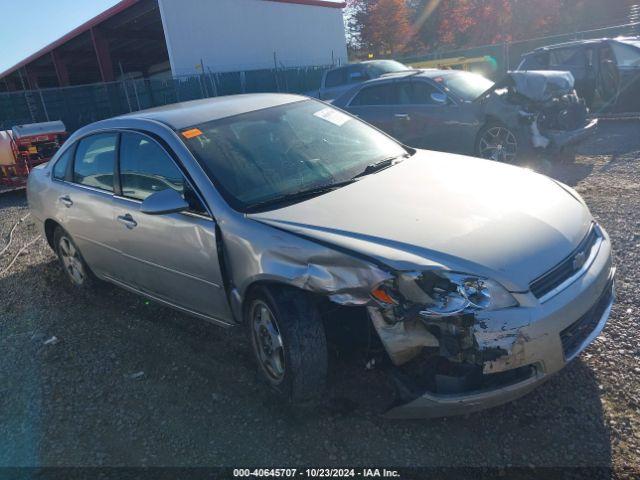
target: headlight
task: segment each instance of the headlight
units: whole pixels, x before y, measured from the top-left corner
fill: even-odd
[[[424,272],[404,272],[399,274],[394,285],[387,283],[378,286],[372,292],[372,296],[380,303],[387,306],[401,307],[406,303],[419,307],[419,314],[423,316],[453,316],[467,311],[482,310],[495,310],[507,308],[519,305],[514,297],[501,285],[493,280],[469,274],[441,271],[428,271]]]

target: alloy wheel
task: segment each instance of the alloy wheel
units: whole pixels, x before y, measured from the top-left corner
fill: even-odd
[[[73,283],[80,286],[84,283],[86,276],[82,260],[81,260],[79,252],[69,238],[64,236],[60,238],[59,246],[60,256],[65,269]]]
[[[495,126],[486,130],[480,139],[479,144],[479,153],[482,158],[508,163],[512,163],[516,158],[518,147],[517,141],[515,135],[507,128],[500,126]]]
[[[259,300],[253,304],[251,314],[251,325],[253,345],[261,366],[274,383],[279,383],[284,378],[285,372],[285,362],[284,343],[275,316],[267,304]]]

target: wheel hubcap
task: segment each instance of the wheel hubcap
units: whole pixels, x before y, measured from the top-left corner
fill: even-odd
[[[59,245],[61,258],[65,269],[73,283],[77,285],[82,285],[85,279],[85,274],[82,262],[80,258],[79,253],[70,240],[66,237],[62,237]]]
[[[260,301],[255,302],[251,312],[252,330],[252,335],[254,347],[261,365],[272,380],[279,381],[284,377],[285,372],[284,349],[283,341],[274,315],[266,304]]]
[[[514,134],[509,130],[503,127],[493,127],[484,134],[480,140],[480,157],[502,162],[511,162],[515,159],[517,151],[517,142]]]

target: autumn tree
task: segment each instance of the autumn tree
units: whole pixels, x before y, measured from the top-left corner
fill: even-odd
[[[410,25],[410,11],[405,0],[351,0],[348,6],[351,10],[352,27],[351,34],[361,49],[377,55],[392,55],[402,52],[411,41],[412,33]]]

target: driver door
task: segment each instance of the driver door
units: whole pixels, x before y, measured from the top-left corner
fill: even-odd
[[[597,90],[600,102],[600,108],[611,107],[615,102],[619,87],[619,82],[618,67],[612,48],[607,44],[602,44],[599,50]]]
[[[472,105],[460,104],[455,102],[437,86],[428,79],[414,78],[397,82],[398,92],[396,96],[399,102],[394,117],[396,124],[397,138],[402,138],[405,143],[414,147],[448,152],[467,153],[473,151],[473,142],[478,126],[478,121]]]
[[[225,292],[218,258],[215,223],[202,204],[190,183],[169,154],[153,138],[137,133],[122,133],[120,144],[119,167],[120,193],[114,197],[115,225],[122,265],[127,272],[126,280],[129,286],[161,301],[207,318],[231,324],[232,318]],[[163,215],[147,215],[140,211],[141,204],[148,196],[170,188],[178,191],[191,206],[190,211]]]

